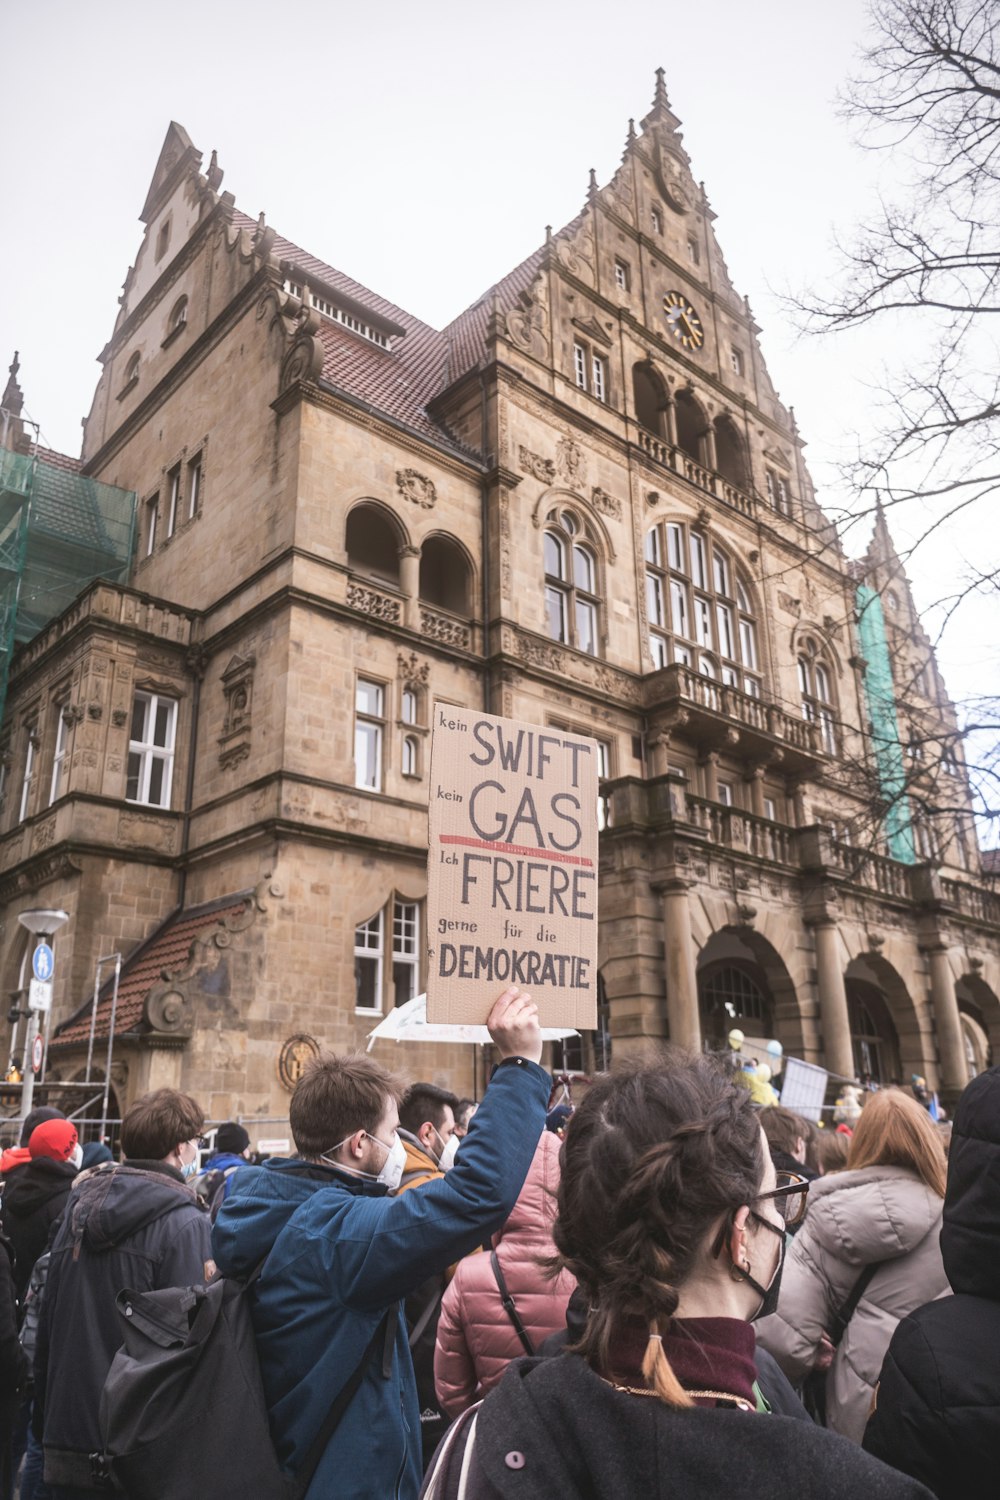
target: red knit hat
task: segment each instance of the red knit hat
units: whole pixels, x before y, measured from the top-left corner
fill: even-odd
[[[67,1162],[78,1142],[78,1131],[71,1121],[64,1119],[52,1119],[44,1122],[36,1127],[32,1133],[29,1142],[29,1150],[32,1158],[46,1157],[59,1162]]]

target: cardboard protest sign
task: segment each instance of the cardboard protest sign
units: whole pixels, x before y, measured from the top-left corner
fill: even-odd
[[[542,1026],[596,1027],[598,825],[597,743],[580,735],[436,703],[434,710],[431,760],[428,877],[428,931],[427,1020],[433,1022],[483,1024],[494,999],[507,984],[516,983],[537,1002]]]

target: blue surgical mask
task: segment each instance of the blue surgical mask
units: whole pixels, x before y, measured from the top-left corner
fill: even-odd
[[[187,1180],[193,1177],[198,1173],[199,1167],[199,1163],[197,1154],[189,1163],[182,1163],[180,1170],[184,1179]]]

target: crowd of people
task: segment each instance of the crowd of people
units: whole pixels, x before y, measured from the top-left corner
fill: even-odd
[[[595,1077],[577,1102],[554,1104],[534,1004],[514,987],[497,999],[488,1023],[498,1061],[482,1101],[463,1100],[431,1083],[406,1084],[368,1055],[324,1056],[307,1067],[289,1103],[295,1155],[256,1163],[244,1125],[222,1124],[204,1161],[204,1111],[186,1094],[162,1088],[134,1102],[121,1123],[119,1161],[50,1107],[33,1111],[0,1162],[0,1500],[95,1500],[99,1495],[261,1497],[273,1492],[246,1472],[261,1442],[299,1500],[588,1500],[614,1496],[735,1497],[768,1493],[894,1500],[993,1496],[1000,1422],[1000,1068],[979,1075],[960,1097],[949,1138],[910,1090],[871,1092],[852,1127],[822,1129],[753,1093],[716,1060],[669,1051]],[[126,1319],[149,1322],[151,1347],[198,1346],[199,1312],[218,1288],[236,1288],[246,1310],[259,1407],[245,1395],[246,1451],[213,1452],[213,1399],[226,1400],[219,1383],[205,1390],[202,1418],[180,1434],[197,1487],[178,1488],[166,1448],[118,1452]],[[201,1394],[192,1362],[187,1409]]]

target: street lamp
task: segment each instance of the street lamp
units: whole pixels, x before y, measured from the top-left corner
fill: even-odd
[[[34,953],[41,946],[51,949],[51,945],[45,942],[70,919],[66,910],[46,908],[29,910],[18,914],[18,921],[36,940],[32,956],[32,972],[34,976]],[[32,1109],[35,1073],[32,1063],[33,1045],[39,1029],[39,1011],[29,1000],[29,1008],[25,1047],[23,1056],[22,1115],[25,1119]],[[50,986],[52,969],[50,960],[45,972]]]

